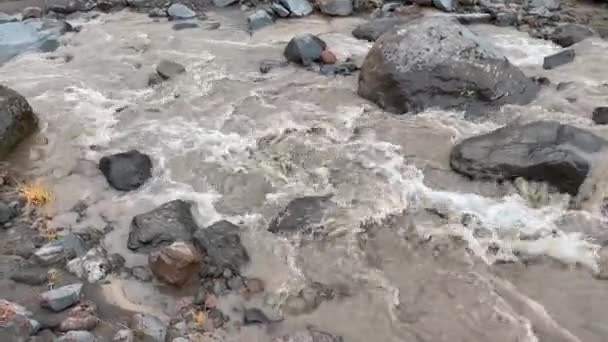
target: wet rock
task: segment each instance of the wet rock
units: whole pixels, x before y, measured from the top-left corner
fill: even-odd
[[[174,24],[172,28],[173,30],[177,31],[189,29],[199,28],[199,25],[195,23],[191,22],[181,22]]]
[[[238,0],[213,0],[213,4],[217,7],[226,7],[234,4],[238,2]]]
[[[130,151],[102,157],[99,163],[99,168],[111,186],[117,190],[126,191],[135,190],[145,183],[151,176],[152,164],[150,157],[136,150]]]
[[[150,74],[148,80],[148,86],[152,86],[151,87],[161,83],[164,81],[163,77],[158,74],[157,72],[154,72]]]
[[[573,61],[575,57],[575,51],[571,49],[567,49],[546,57],[544,59],[543,65],[543,69],[552,69],[562,65],[567,64]]]
[[[320,58],[322,63],[327,64],[335,64],[337,61],[337,57],[332,52],[328,50],[324,50],[323,52],[322,50],[321,56]]]
[[[462,24],[466,25],[477,24],[488,23],[492,21],[492,15],[489,13],[464,13],[460,14],[460,13],[454,15],[457,20]]]
[[[52,241],[44,245],[34,252],[34,255],[41,264],[48,265],[69,260],[79,255],[83,255],[88,248],[86,244],[81,237],[73,233],[71,233],[55,241]]]
[[[156,71],[162,78],[166,80],[175,77],[180,74],[185,72],[185,67],[179,63],[163,59],[157,66]]]
[[[136,266],[131,269],[131,274],[132,274],[134,278],[143,282],[148,282],[152,280],[153,276],[152,272],[147,268],[143,266]]]
[[[377,40],[381,35],[385,33],[399,25],[403,25],[409,21],[414,20],[406,17],[391,17],[387,18],[383,18],[373,19],[369,21],[359,25],[352,31],[352,34],[355,38],[364,40],[373,41]]]
[[[433,0],[432,2],[435,7],[442,10],[442,11],[449,12],[453,12],[455,9],[457,4],[457,0]]]
[[[148,12],[148,16],[151,18],[164,18],[168,16],[167,12],[165,9],[161,8],[153,8]]]
[[[396,113],[419,112],[430,106],[439,108],[463,110],[469,115],[485,114],[489,110],[507,104],[525,104],[531,102],[537,94],[539,87],[521,71],[489,44],[453,19],[437,16],[414,20],[404,25],[398,30],[387,32],[378,39],[366,57],[360,71],[358,93],[361,96],[376,103],[385,109]],[[453,56],[459,56],[457,61]]]
[[[56,342],[101,342],[102,340],[98,338],[93,334],[87,331],[70,331],[65,334],[57,339]]]
[[[198,229],[194,234],[194,242],[197,247],[206,253],[210,265],[223,270],[227,268],[236,274],[240,273],[240,268],[249,262],[249,256],[241,241],[239,234],[239,227],[226,220],[221,220],[205,228]]]
[[[552,12],[560,9],[561,5],[561,0],[528,0],[527,4],[527,8],[529,13],[541,16],[551,16],[550,12]]]
[[[258,10],[247,17],[247,21],[248,25],[250,31],[255,31],[260,29],[264,27],[272,25],[274,22],[272,17],[264,10]]]
[[[56,337],[51,330],[47,329],[44,329],[33,336],[32,335],[28,341],[29,342],[54,342],[56,341]]]
[[[303,330],[295,332],[273,339],[272,342],[344,342],[343,337],[333,335],[328,333],[317,330],[310,328],[312,329]]]
[[[561,91],[569,88],[574,85],[574,82],[561,82],[557,84],[556,89],[557,91]]]
[[[138,313],[133,316],[131,328],[141,334],[145,336],[155,342],[164,342],[167,331],[166,325],[158,318],[152,315],[142,313]]]
[[[587,27],[582,25],[574,24],[566,24],[558,27],[549,35],[549,39],[559,45],[563,47],[568,47],[577,43],[589,37],[593,36],[593,32]]]
[[[22,20],[24,20],[34,18],[38,18],[42,17],[42,9],[39,7],[26,7],[22,12]]]
[[[272,3],[270,6],[274,13],[279,17],[283,18],[288,17],[291,13],[282,5],[278,3]]]
[[[291,16],[298,17],[303,17],[312,14],[313,8],[311,4],[306,0],[280,0],[281,3],[286,9],[290,11]]]
[[[321,54],[327,45],[323,40],[312,34],[301,34],[292,38],[287,45],[284,51],[284,55],[288,61],[305,65],[309,65],[313,62],[319,61],[321,57]]]
[[[510,180],[520,177],[529,180],[546,182],[554,186],[560,191],[576,195],[580,186],[584,181],[590,168],[590,155],[603,149],[606,145],[606,141],[587,131],[568,125],[563,125],[554,121],[538,121],[526,125],[504,127],[490,133],[464,140],[452,149],[450,160],[451,167],[458,172],[476,179],[483,179]]]
[[[243,321],[244,325],[267,324],[271,322],[271,321],[260,309],[254,308],[248,308],[250,309],[245,309],[243,317]]]
[[[47,274],[44,270],[38,269],[34,269],[30,270],[26,269],[24,270],[20,270],[15,273],[11,275],[10,279],[16,282],[32,286],[38,286],[47,283]]]
[[[105,278],[112,268],[105,251],[100,248],[95,248],[88,251],[84,256],[74,259],[67,263],[66,267],[69,272],[75,275],[79,278],[87,281],[90,283],[95,283]]]
[[[190,241],[193,233],[197,227],[191,212],[191,204],[182,200],[174,200],[146,213],[135,216],[132,221],[129,234],[127,245],[129,249],[140,252],[147,252],[158,247],[168,245],[176,241]]]
[[[48,10],[60,14],[67,15],[72,14],[76,12],[86,12],[90,11],[95,8],[96,2],[92,0],[55,0],[52,5],[48,6]]]
[[[0,224],[4,224],[8,222],[13,219],[16,215],[17,214],[15,210],[5,203],[4,202],[0,202]]]
[[[123,329],[118,331],[115,335],[112,340],[114,342],[134,342],[135,340],[135,336],[132,330],[127,329]]]
[[[0,158],[4,158],[18,143],[31,134],[37,129],[37,118],[29,104],[24,97],[15,91],[0,84]],[[2,33],[0,30],[0,50],[3,50],[2,41]],[[0,65],[3,59],[0,58]],[[12,24],[3,24],[7,26]]]
[[[310,196],[295,199],[290,202],[284,210],[277,215],[270,223],[268,230],[273,233],[290,233],[315,231],[321,228],[325,220],[327,214],[337,206],[331,201],[330,196]]]
[[[52,310],[58,312],[63,310],[79,302],[82,289],[83,285],[82,283],[77,283],[75,284],[67,285],[56,289],[45,292],[41,294],[41,306]]]
[[[353,5],[352,0],[320,0],[316,3],[318,3],[320,10],[324,13],[333,16],[346,16],[350,15],[353,11]]]
[[[18,19],[14,16],[6,14],[7,13],[0,12],[0,24],[3,24],[18,21]]]
[[[32,313],[22,306],[16,303],[8,301],[9,300],[0,299],[0,314],[2,315],[2,319],[0,322],[0,341],[21,342],[28,341],[29,335],[36,333],[39,328],[39,324],[35,320],[31,319]]]
[[[171,20],[172,19],[177,20],[190,19],[196,17],[196,12],[195,12],[191,9],[185,5],[178,3],[174,3],[167,9],[167,13]]]
[[[287,62],[283,61],[267,60],[263,60],[260,64],[260,65],[259,69],[262,74],[265,74],[271,71],[272,69],[285,67],[289,64]]]
[[[600,125],[604,125],[608,124],[608,107],[598,107],[596,108],[595,108],[592,115],[592,119],[594,123]]]
[[[227,284],[228,288],[233,291],[240,291],[242,288],[243,290],[244,284],[243,279],[239,276],[235,276],[235,277],[228,279]]]
[[[148,259],[151,271],[162,281],[171,285],[180,286],[186,283],[199,269],[201,261],[201,257],[195,247],[186,242],[175,242],[159,250],[151,252]]]
[[[97,309],[95,304],[89,301],[79,304],[70,310],[67,318],[61,322],[59,326],[59,330],[64,332],[77,330],[78,331],[88,331],[92,330],[97,326],[98,322],[96,315],[96,311]]]

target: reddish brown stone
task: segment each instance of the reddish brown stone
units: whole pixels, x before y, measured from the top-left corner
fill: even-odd
[[[201,261],[201,256],[198,252],[195,247],[188,243],[182,242],[174,242],[174,243],[159,250],[150,253],[148,258],[149,266],[153,274],[162,281],[175,286],[180,286],[186,283],[193,275],[198,274]]]
[[[96,327],[98,323],[98,319],[96,316],[96,306],[93,302],[87,301],[79,304],[70,310],[68,317],[60,323],[59,330],[65,332],[75,330],[81,331],[86,330],[92,330]]]
[[[328,50],[324,50],[321,54],[321,59],[324,64],[334,64],[337,62],[337,58],[335,55],[335,54]]]

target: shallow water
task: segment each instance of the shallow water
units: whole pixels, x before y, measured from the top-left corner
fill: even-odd
[[[0,80],[26,96],[42,120],[42,132],[16,154],[13,163],[52,186],[56,199],[49,211],[54,215],[52,225],[80,230],[116,227],[104,240],[105,247],[126,257],[128,266],[146,263],[146,256],[131,253],[125,246],[131,217],[177,197],[195,201],[198,221],[203,226],[222,218],[245,226],[243,240],[253,259],[245,274],[264,279],[269,294],[253,303],[226,297],[222,306],[262,306],[271,314],[284,314],[286,320],[267,329],[247,328],[224,339],[232,341],[257,341],[310,324],[345,337],[345,341],[606,341],[608,331],[601,321],[608,308],[607,284],[595,280],[597,240],[606,226],[591,230],[586,223],[599,220],[597,195],[583,203],[585,223],[559,225],[564,216],[580,214],[568,209],[568,198],[544,193],[541,203],[532,202],[535,184],[524,184],[521,192],[511,185],[469,181],[449,171],[448,157],[451,146],[461,139],[493,130],[508,122],[554,119],[592,130],[605,138],[608,130],[591,126],[591,109],[608,102],[606,41],[591,39],[576,45],[576,62],[554,70],[542,71],[542,57],[558,50],[556,46],[510,29],[479,25],[471,28],[491,41],[530,76],[548,76],[552,82],[530,106],[508,106],[487,122],[464,121],[462,113],[429,110],[417,116],[398,116],[384,112],[356,95],[357,76],[329,78],[291,65],[262,75],[257,69],[262,59],[282,59],[282,48],[295,33],[318,33],[342,61],[348,57],[361,60],[371,45],[351,37],[350,32],[361,18],[329,19],[317,17],[283,21],[249,36],[239,11],[208,12],[210,20],[222,23],[218,30],[199,29],[172,31],[172,24],[125,11],[81,22],[82,32],[64,37],[64,46],[52,54],[27,53],[0,67]],[[267,223],[294,197],[331,194],[340,207],[326,224],[328,234],[321,242],[281,238],[266,231]],[[101,289],[109,301],[128,310],[153,312],[165,318],[173,314],[186,293],[177,294],[157,284],[143,284],[115,277]],[[153,156],[154,178],[139,190],[125,194],[111,191],[95,165],[102,155],[134,148]],[[297,316],[285,312],[285,301],[312,280],[345,288],[345,295],[327,302],[311,313]],[[186,65],[187,74],[153,88],[147,87],[148,76],[163,57]],[[480,235],[460,223],[463,212],[477,215],[488,232]],[[544,260],[539,267],[526,267],[518,261],[522,254],[529,258],[549,256],[570,266]],[[90,204],[81,222],[71,209],[81,199]],[[602,185],[602,168],[597,169],[589,182]],[[561,92],[555,89],[557,82],[576,82]],[[504,261],[516,261],[517,270],[501,265]],[[441,217],[427,213],[427,209],[441,213]]]

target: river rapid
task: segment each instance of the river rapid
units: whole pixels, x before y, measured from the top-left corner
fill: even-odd
[[[549,192],[540,185],[523,182],[497,184],[466,179],[449,170],[449,151],[461,139],[491,131],[507,123],[551,119],[581,127],[608,139],[608,129],[591,124],[592,108],[608,104],[608,43],[596,37],[574,45],[576,61],[554,70],[542,70],[542,58],[560,47],[512,29],[478,24],[469,28],[488,39],[529,76],[547,76],[551,81],[530,106],[509,106],[479,122],[465,120],[462,113],[430,110],[415,116],[390,114],[357,96],[357,75],[330,77],[296,66],[279,67],[264,75],[258,71],[261,60],[281,60],[285,44],[297,33],[317,33],[340,59],[362,60],[372,44],[352,38],[350,32],[363,18],[332,19],[317,16],[283,21],[249,35],[240,10],[210,11],[198,29],[175,31],[169,22],[126,11],[73,21],[82,31],[64,36],[61,47],[53,53],[25,53],[0,67],[0,80],[26,97],[41,119],[41,131],[14,154],[12,164],[51,187],[55,198],[49,209],[51,225],[79,231],[115,227],[102,241],[107,251],[125,256],[128,266],[146,265],[145,255],[134,254],[125,247],[131,218],[175,198],[195,201],[197,222],[203,226],[225,218],[245,227],[242,238],[252,260],[244,275],[263,279],[267,292],[252,303],[236,297],[221,298],[223,308],[254,305],[283,320],[268,327],[245,327],[221,337],[227,341],[262,341],[310,325],[344,337],[346,342],[392,341],[608,341],[608,282],[596,279],[599,251],[608,236],[600,210],[606,181],[604,157],[599,157],[586,187],[600,189],[588,198],[573,199]],[[113,276],[101,286],[103,299],[125,310],[150,312],[167,320],[193,292],[169,290],[162,285]],[[306,195],[331,195],[338,205],[321,238],[276,236],[266,230],[271,219],[292,199]],[[122,193],[111,190],[96,166],[102,155],[136,149],[153,157],[153,178],[137,191]],[[340,290],[314,310],[294,315],[289,299],[315,281]],[[150,88],[147,77],[161,59],[173,60],[186,66],[186,74]],[[80,200],[89,204],[83,220],[71,210]],[[462,214],[475,215],[480,221],[471,225]],[[556,90],[558,82],[574,82]]]

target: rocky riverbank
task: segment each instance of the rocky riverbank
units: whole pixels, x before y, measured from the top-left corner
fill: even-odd
[[[466,1],[396,2],[321,0],[179,2],[175,1],[52,1],[0,16],[0,86],[0,156],[5,159],[0,176],[0,340],[5,341],[239,341],[308,342],[429,340],[504,341],[602,341],[608,336],[601,307],[606,303],[606,203],[604,166],[608,134],[603,116],[608,100],[603,68],[606,3]],[[532,63],[522,63],[515,52],[526,49],[514,44],[505,50],[501,36],[480,25],[511,26],[544,53]]]

